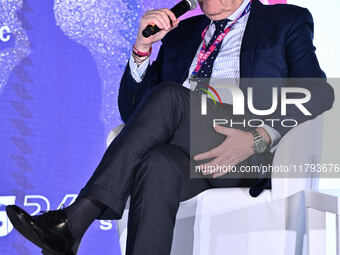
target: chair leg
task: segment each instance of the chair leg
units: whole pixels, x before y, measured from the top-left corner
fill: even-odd
[[[327,247],[326,238],[326,213],[312,208],[307,208],[307,254],[310,255],[315,255],[326,254],[326,245]]]
[[[336,255],[340,255],[340,215],[336,215]]]

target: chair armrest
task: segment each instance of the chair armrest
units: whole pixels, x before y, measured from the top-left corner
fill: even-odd
[[[107,147],[108,147],[115,138],[118,135],[125,125],[126,124],[121,124],[115,127],[115,128],[111,130],[108,136],[106,141]]]

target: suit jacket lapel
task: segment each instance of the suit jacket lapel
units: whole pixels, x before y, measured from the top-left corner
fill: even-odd
[[[183,57],[184,61],[183,62],[183,70],[186,70],[183,74],[181,78],[181,83],[183,83],[188,76],[190,74],[188,73],[193,59],[194,59],[196,53],[202,41],[201,34],[207,25],[209,25],[210,21],[205,15],[201,15],[201,20],[197,26],[193,27],[191,31],[189,31],[191,32],[186,34],[186,43],[184,47],[184,51],[182,48],[182,52],[186,55],[184,56]]]
[[[257,0],[253,0],[251,10],[244,34],[241,46],[240,59],[240,78],[248,78],[252,77],[252,69],[254,58],[254,52],[256,47],[259,43],[262,37],[261,35],[264,30],[265,23],[263,17],[266,11],[263,5]]]

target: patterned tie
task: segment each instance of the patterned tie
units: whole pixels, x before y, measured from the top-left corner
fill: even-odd
[[[215,60],[219,52],[222,43],[220,43],[210,55],[199,70],[197,74],[198,79],[199,78],[210,78],[211,74],[212,74],[213,66]],[[215,26],[215,31],[207,46],[207,50],[211,45],[216,39],[224,30],[227,24],[230,20],[229,19],[225,19],[223,20],[217,21],[213,21],[213,22]],[[207,88],[202,83],[201,84],[199,79],[196,87],[195,91],[201,94],[202,93],[206,93],[200,88]]]

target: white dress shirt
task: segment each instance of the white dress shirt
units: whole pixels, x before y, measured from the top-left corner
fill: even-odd
[[[237,21],[232,29],[226,36],[223,41],[219,52],[214,62],[211,78],[228,78],[235,86],[239,86],[240,70],[240,57],[241,45],[244,33],[249,16],[249,12]],[[131,74],[135,81],[139,83],[141,82],[150,62],[149,57],[138,67],[131,55],[129,62]],[[267,132],[271,139],[271,153],[275,150],[277,143],[281,137],[278,131],[267,125],[262,126]],[[189,78],[196,66],[199,53],[203,43],[203,40],[198,49],[189,69],[189,77],[184,82],[182,85],[190,89],[194,89],[189,83]],[[214,87],[220,96],[223,103],[232,104],[232,95],[228,89],[218,88]],[[230,20],[227,25],[229,25],[238,18],[250,1],[251,0],[244,0],[241,6],[232,14],[227,18]],[[214,33],[215,29],[215,25],[211,22],[206,32],[204,39],[207,45]]]

